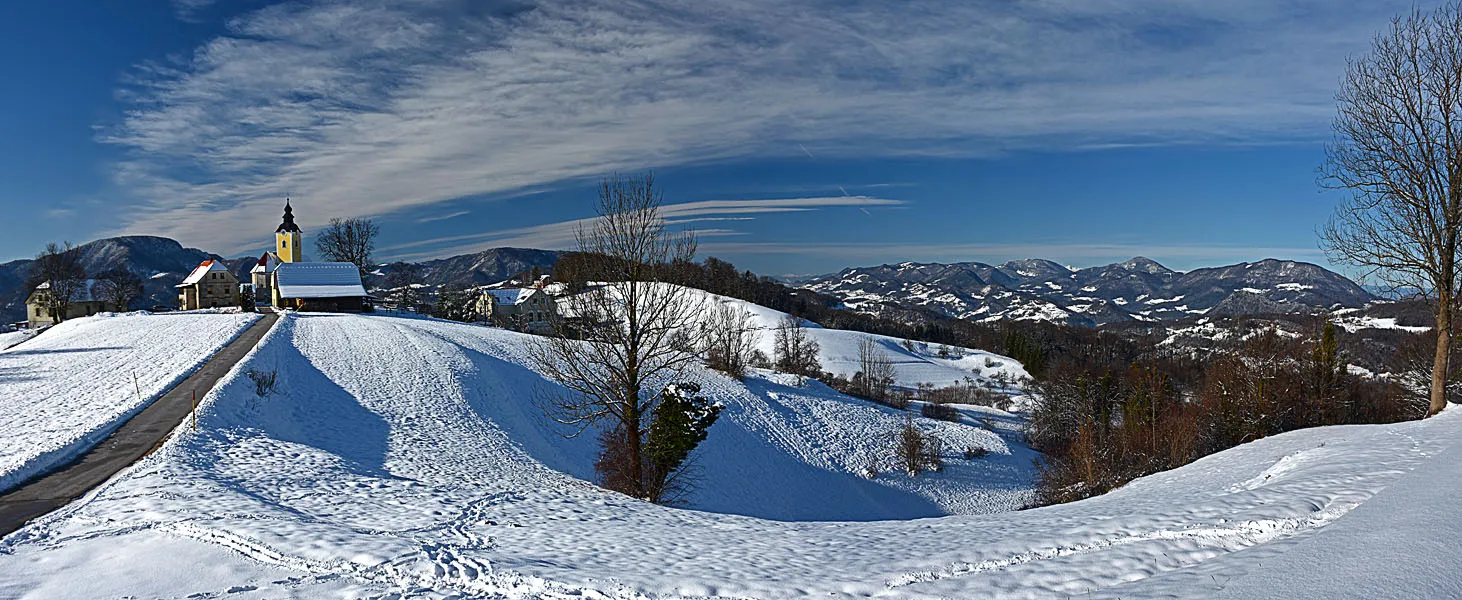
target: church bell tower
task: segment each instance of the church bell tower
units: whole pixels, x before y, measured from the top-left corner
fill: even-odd
[[[281,262],[303,262],[303,255],[301,245],[301,230],[295,223],[289,200],[287,198],[282,222],[276,231],[276,254]]]

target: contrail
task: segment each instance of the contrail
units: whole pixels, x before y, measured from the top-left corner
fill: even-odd
[[[807,149],[802,143],[798,143],[799,148],[806,154],[811,158],[816,158],[814,154]]]

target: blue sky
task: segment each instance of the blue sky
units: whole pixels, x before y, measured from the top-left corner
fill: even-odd
[[[268,247],[286,195],[307,232],[336,216],[366,216],[382,224],[380,259],[423,259],[499,246],[570,247],[574,222],[590,216],[594,180],[607,172],[656,170],[673,223],[701,231],[702,251],[766,274],[827,272],[846,266],[908,260],[986,261],[1040,256],[1075,265],[1101,264],[1144,254],[1179,270],[1274,256],[1324,262],[1313,235],[1338,199],[1314,182],[1346,57],[1366,51],[1371,36],[1411,2],[1076,0],[974,1],[594,1],[232,2],[11,3],[0,21],[0,70],[8,84],[0,99],[0,202],[11,224],[0,238],[0,260],[30,256],[48,240],[84,241],[115,234],[155,234],[232,257]]]

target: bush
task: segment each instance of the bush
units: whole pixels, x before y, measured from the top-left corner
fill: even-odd
[[[254,383],[256,395],[261,398],[271,396],[275,391],[277,380],[277,371],[268,371],[250,370],[246,373],[250,380]]]
[[[968,446],[963,452],[963,456],[965,460],[973,460],[984,457],[988,455],[988,450],[979,446]]]
[[[961,417],[959,411],[950,405],[937,403],[926,403],[921,406],[921,415],[928,418],[952,422],[959,422]]]
[[[897,462],[911,477],[926,472],[943,470],[942,454],[942,441],[936,436],[924,432],[914,424],[911,415],[897,431],[894,437]]]
[[[641,489],[650,502],[672,504],[689,491],[689,482],[686,476],[686,464],[695,448],[706,439],[709,429],[717,419],[723,407],[699,395],[700,387],[693,383],[667,385],[652,413],[650,425],[641,437],[641,482],[636,483],[630,467],[634,464],[629,457],[630,433],[622,426],[604,430],[600,435],[601,454],[594,465],[602,487],[628,494]]]

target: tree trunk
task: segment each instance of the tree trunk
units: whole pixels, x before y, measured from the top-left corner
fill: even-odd
[[[1450,332],[1452,325],[1452,299],[1448,293],[1439,294],[1436,323],[1437,343],[1432,375],[1428,415],[1435,415],[1445,408],[1447,402],[1446,395],[1446,387],[1448,376],[1450,352]]]
[[[626,428],[629,469],[629,476],[632,488],[631,492],[636,498],[646,499],[646,488],[643,475],[641,453],[641,431],[640,426],[642,418],[637,390],[631,392],[631,402],[626,408]]]

